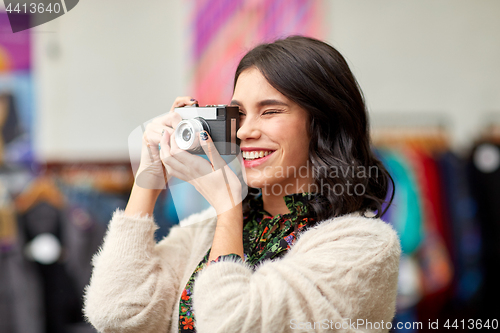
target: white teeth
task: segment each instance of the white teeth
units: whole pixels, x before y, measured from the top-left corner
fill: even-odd
[[[245,160],[251,160],[264,157],[272,153],[272,151],[242,151],[242,155]]]

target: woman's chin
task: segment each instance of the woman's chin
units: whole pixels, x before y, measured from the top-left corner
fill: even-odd
[[[250,187],[253,188],[257,188],[262,189],[266,187],[272,186],[273,182],[269,178],[257,177],[252,177],[247,174],[246,180],[246,184]]]

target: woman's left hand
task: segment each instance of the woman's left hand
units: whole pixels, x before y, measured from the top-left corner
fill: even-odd
[[[171,136],[166,130],[160,142],[161,148],[160,153],[160,157],[169,177],[172,176],[188,182],[194,186],[197,190],[215,209],[218,215],[233,208],[242,201],[242,187],[238,178],[222,158],[216,149],[212,140],[206,130],[199,133],[199,141],[205,153],[210,158],[210,162],[200,156],[197,156],[179,148],[176,143],[174,137],[174,132]]]

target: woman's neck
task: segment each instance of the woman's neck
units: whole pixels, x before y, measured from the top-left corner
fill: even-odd
[[[281,184],[280,189],[286,189],[286,191],[278,191],[278,194],[273,193],[271,186],[265,187],[261,189],[262,191],[263,208],[273,216],[280,214],[289,214],[290,211],[286,205],[284,198],[284,196],[305,191],[303,190],[311,188],[311,186],[306,186],[309,184],[314,184],[314,179],[310,178],[302,178],[298,180],[295,185],[290,187],[285,184]]]
[[[265,211],[270,212],[271,216],[275,216],[278,214],[289,214],[290,212],[283,198],[283,196],[279,196],[270,194],[266,194],[264,190],[262,193],[263,207]]]

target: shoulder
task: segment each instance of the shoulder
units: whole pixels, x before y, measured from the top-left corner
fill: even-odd
[[[391,257],[399,261],[401,250],[399,237],[393,227],[379,218],[367,217],[363,216],[358,212],[357,212],[338,217],[325,220],[320,222],[315,226],[300,234],[294,246],[290,249],[290,254],[298,253],[315,252],[321,251],[333,256],[344,254],[349,257],[353,257],[357,255],[361,258],[367,259],[377,257]]]

